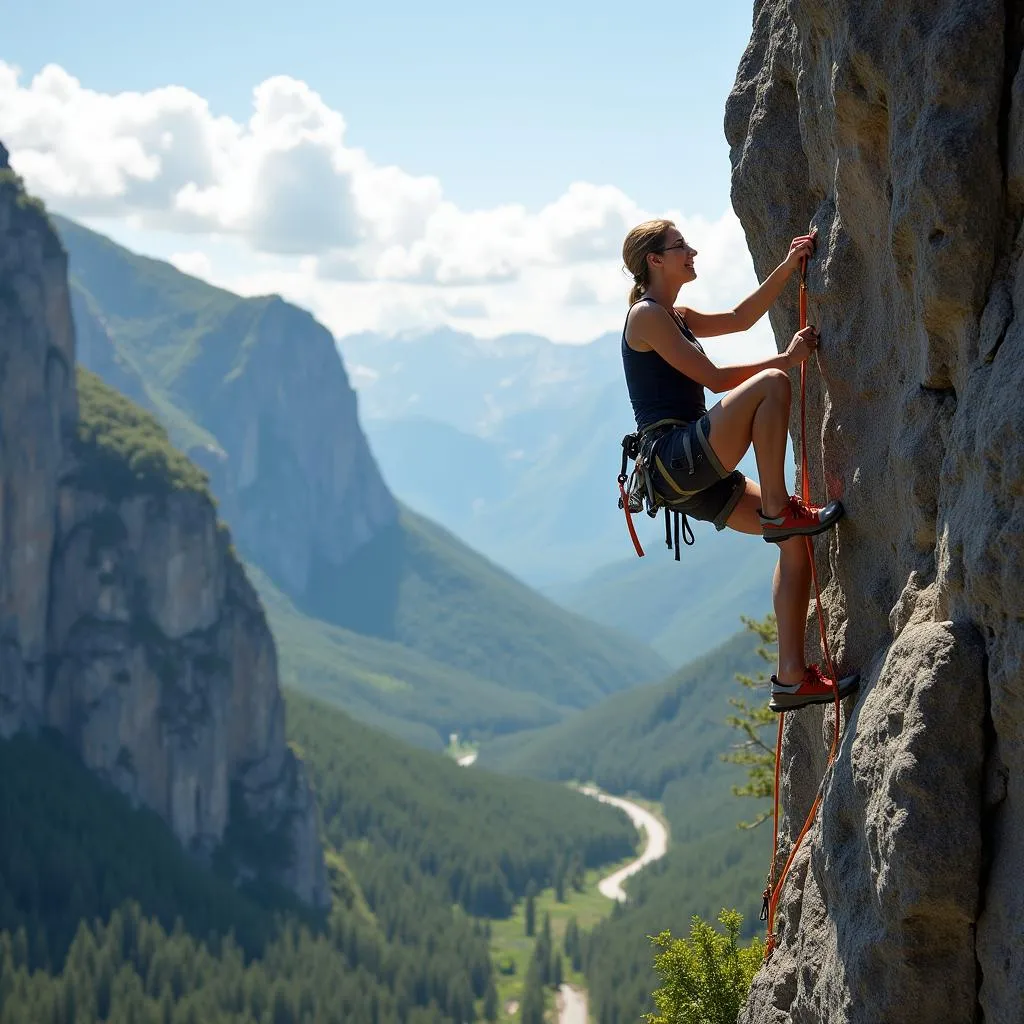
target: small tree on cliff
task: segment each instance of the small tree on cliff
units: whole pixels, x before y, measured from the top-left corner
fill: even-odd
[[[662,984],[653,994],[657,1013],[644,1015],[645,1024],[735,1024],[748,993],[752,979],[762,963],[763,946],[759,938],[752,939],[749,945],[741,948],[737,943],[742,917],[736,910],[723,910],[717,919],[725,927],[725,935],[697,916],[693,917],[689,939],[673,938],[668,930],[650,939],[659,952],[654,956],[654,967]]]
[[[766,699],[759,693],[757,700],[753,703],[744,697],[732,697],[728,699],[737,712],[726,719],[727,723],[742,734],[743,740],[729,752],[721,755],[723,760],[745,766],[747,770],[747,783],[742,786],[732,786],[732,793],[737,796],[771,800],[774,795],[774,778],[775,742],[769,728],[777,725],[777,715],[769,710]],[[778,638],[775,614],[770,614],[760,621],[741,616],[744,627],[758,635],[761,642],[756,652],[765,661],[772,664],[776,658]],[[737,673],[737,679],[747,691],[765,691],[770,683],[763,672],[752,677]],[[756,827],[770,816],[772,810],[764,809],[750,822],[740,822],[738,827],[748,829]]]

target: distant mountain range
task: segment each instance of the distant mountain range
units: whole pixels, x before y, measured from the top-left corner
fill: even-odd
[[[370,332],[344,336],[337,343],[360,398],[360,412],[364,426],[374,421],[413,418],[437,421],[473,435],[491,438],[506,444],[524,440],[533,447],[545,434],[552,410],[572,408],[595,397],[605,385],[621,379],[621,364],[616,335],[607,334],[591,345],[557,345],[540,336],[515,334],[485,340],[444,327],[429,332],[381,335]]]
[[[694,524],[695,546],[682,548],[681,561],[677,563],[656,536],[651,539],[646,557],[639,559],[634,555],[601,567],[579,581],[542,589],[549,598],[589,619],[612,626],[650,644],[669,664],[686,665],[735,633],[741,624],[740,615],[761,618],[771,609],[771,578],[778,551],[758,538],[727,530],[719,533],[705,523]]]
[[[367,437],[389,487],[403,500],[568,609],[629,632],[648,643],[673,664],[681,664],[725,639],[738,628],[740,613],[759,617],[770,609],[771,577],[778,550],[758,540],[696,523],[697,546],[685,549],[680,564],[664,549],[662,523],[640,516],[637,525],[648,557],[636,558],[618,502],[616,479],[621,463],[621,439],[635,427],[622,376],[618,334],[608,334],[587,345],[559,345],[533,336],[507,336],[487,341],[440,329],[428,334],[395,338],[364,333],[340,339],[339,347],[352,371]],[[740,468],[757,477],[752,451]]]

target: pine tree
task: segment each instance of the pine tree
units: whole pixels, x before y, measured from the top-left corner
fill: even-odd
[[[484,999],[483,1015],[486,1020],[492,1022],[497,1020],[498,1014],[498,995],[493,976],[492,975],[489,979]]]
[[[530,964],[525,981],[520,1008],[520,1024],[544,1024],[544,1002],[543,987],[536,968],[536,958]]]
[[[579,941],[579,933],[578,924],[575,915],[569,919],[567,924],[563,939],[563,949],[567,957],[572,957]]]
[[[585,871],[582,860],[578,853],[574,853],[571,859],[569,872],[573,889],[581,893],[585,890]]]
[[[535,933],[535,902],[536,886],[532,879],[527,883],[526,894],[525,917],[525,933],[527,937],[533,937]]]
[[[552,951],[552,939],[550,914],[545,913],[543,928],[536,942],[531,966],[535,966],[542,986],[546,986],[551,983]]]
[[[554,989],[559,989],[563,982],[563,973],[564,975],[563,961],[561,953],[556,951],[553,957],[551,969],[551,984]]]

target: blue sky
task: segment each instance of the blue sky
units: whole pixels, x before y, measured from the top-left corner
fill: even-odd
[[[751,29],[751,0],[633,4],[519,1],[513,4],[436,2],[338,3],[269,0],[176,0],[176,4],[143,4],[135,0],[34,0],[5,10],[0,56],[30,74],[55,61],[89,87],[100,91],[147,90],[175,82],[206,97],[214,111],[242,119],[248,114],[253,84],[282,72],[304,80],[349,121],[351,142],[368,150],[378,162],[396,163],[412,173],[438,175],[451,198],[468,207],[488,206],[516,197],[533,208],[557,196],[574,179],[614,184],[650,207],[677,207],[715,217],[728,205],[728,155],[722,128],[724,103]],[[638,133],[656,136],[662,152],[649,155]]]
[[[122,241],[240,292],[275,290],[311,308],[339,334],[358,329],[400,330],[446,322],[477,333],[531,329],[568,342],[596,336],[619,316],[623,281],[617,252],[625,229],[640,216],[674,215],[697,244],[709,275],[694,288],[705,304],[735,303],[755,281],[729,205],[729,159],[722,126],[724,105],[752,25],[751,2],[614,4],[569,2],[326,4],[308,0],[151,4],[114,0],[34,0],[5,10],[0,62],[7,66],[6,98],[0,94],[0,125],[16,168],[48,203]],[[187,111],[165,92],[170,85],[188,91]],[[34,78],[48,64],[62,70],[40,82]],[[271,237],[287,221],[289,237]]]

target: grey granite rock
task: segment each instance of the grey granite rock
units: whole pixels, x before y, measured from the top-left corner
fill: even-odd
[[[302,766],[286,744],[275,647],[261,607],[206,494],[196,490],[111,494],[80,473],[82,453],[74,442],[77,426],[74,337],[64,252],[43,211],[10,179],[0,179],[0,736],[51,725],[70,738],[86,766],[165,819],[181,843],[199,855],[210,855],[221,843],[235,811],[255,817],[266,833],[282,838],[284,854],[273,870],[305,901],[323,905],[329,897],[314,798]],[[89,320],[90,342],[103,346],[103,325]]]
[[[774,266],[791,236],[817,226],[820,246],[809,272],[810,318],[822,332],[820,359],[810,365],[808,411],[812,495],[843,498],[848,514],[836,533],[816,542],[830,644],[842,668],[863,670],[862,694],[848,704],[841,754],[825,782],[823,806],[779,903],[779,947],[755,981],[744,1021],[775,1021],[998,1022],[1024,1021],[1024,896],[1017,877],[1024,858],[1024,442],[1020,434],[1024,396],[1024,276],[1019,235],[1024,211],[1024,130],[1020,6],[985,0],[911,0],[905,3],[765,0],[755,4],[753,30],[725,115],[733,168],[732,197],[760,274]],[[824,768],[821,710],[788,716],[783,837],[791,842]],[[772,316],[780,347],[796,327],[795,287]]]

